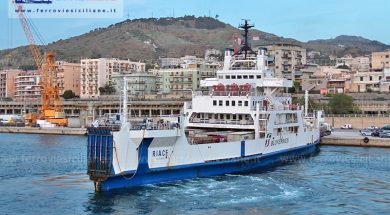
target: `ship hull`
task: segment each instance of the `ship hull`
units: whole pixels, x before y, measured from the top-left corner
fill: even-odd
[[[264,171],[276,166],[287,163],[313,155],[318,152],[318,140],[314,144],[310,144],[286,150],[278,151],[272,153],[261,155],[263,154],[227,159],[210,161],[203,163],[177,166],[173,167],[150,169],[145,165],[135,172],[129,172],[118,175],[111,176],[98,184],[100,191],[108,191],[125,188],[132,188],[149,184],[154,184],[205,177],[217,176],[227,174],[241,174]]]

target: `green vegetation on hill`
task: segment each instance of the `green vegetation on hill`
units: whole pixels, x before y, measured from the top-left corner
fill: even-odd
[[[138,60],[150,63],[155,63],[161,56],[172,57],[180,57],[186,55],[194,55],[202,57],[206,49],[213,48],[223,50],[232,46],[234,33],[240,33],[237,28],[213,18],[207,17],[184,16],[176,18],[149,18],[128,20],[108,26],[107,28],[100,28],[92,30],[88,33],[67,39],[57,41],[40,48],[42,53],[47,50],[54,51],[56,55],[56,59],[65,60],[71,62],[79,62],[80,58],[89,58],[112,57],[124,59]],[[251,30],[251,36],[258,36],[261,41],[251,41],[253,46],[278,43],[291,43],[301,45],[309,50],[314,50],[330,54],[340,54],[350,53],[354,55],[374,51],[379,51],[390,47],[376,41],[367,40],[363,38],[342,36],[332,40],[325,40],[311,41],[307,43],[303,43],[293,39],[280,37],[275,35],[257,30]],[[28,46],[24,46],[19,48],[4,50],[0,51],[0,69],[4,68],[17,67],[31,68],[34,64]],[[339,45],[344,46],[341,49]]]

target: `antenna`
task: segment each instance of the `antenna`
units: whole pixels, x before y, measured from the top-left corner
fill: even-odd
[[[248,52],[252,53],[253,54],[257,54],[250,48],[249,44],[248,39],[249,30],[254,27],[254,25],[250,25],[248,19],[242,19],[244,20],[244,24],[239,25],[239,29],[240,28],[244,30],[244,34],[241,35],[244,36],[244,45],[243,45],[238,53],[239,54],[240,54],[244,53],[245,57],[246,60],[247,58]]]

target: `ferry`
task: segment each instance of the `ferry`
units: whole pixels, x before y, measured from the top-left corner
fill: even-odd
[[[323,120],[321,110],[309,114],[307,105],[308,93],[305,94],[305,106],[293,105],[291,95],[284,92],[292,86],[292,81],[277,77],[268,67],[269,60],[266,49],[262,48],[255,52],[248,45],[248,31],[251,27],[246,20],[240,27],[244,29],[245,42],[238,52],[228,49],[224,52],[224,63],[215,78],[208,78],[201,81],[201,91],[192,92],[192,100],[185,103],[180,115],[176,116],[174,122],[147,120],[143,123],[131,123],[128,117],[128,88],[125,79],[122,94],[122,105],[120,117],[116,118],[117,124],[110,126],[96,122],[93,127],[88,128],[87,161],[89,178],[94,182],[95,192],[102,192],[167,182],[228,174],[241,174],[253,172],[260,172],[289,161],[313,155],[317,152],[320,139],[320,124]]]

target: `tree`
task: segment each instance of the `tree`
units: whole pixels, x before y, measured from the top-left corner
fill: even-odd
[[[356,106],[353,101],[353,98],[350,96],[343,94],[336,94],[332,96],[329,101],[329,106],[333,114],[344,114],[353,113],[357,110]]]
[[[67,90],[63,93],[62,97],[65,99],[71,99],[77,96],[75,94],[72,90]]]
[[[115,93],[116,91],[115,87],[111,84],[109,83],[105,84],[104,86],[99,88],[100,93],[104,95],[110,95]]]
[[[288,89],[288,93],[299,93],[301,90],[301,86],[299,81],[294,81],[293,84],[293,86],[289,88]]]

